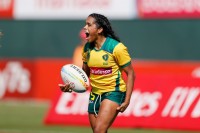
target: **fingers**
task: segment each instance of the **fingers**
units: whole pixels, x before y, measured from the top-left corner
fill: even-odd
[[[68,84],[58,84],[58,85],[60,88],[62,92],[72,92],[72,89],[70,88],[70,84],[66,83]]]
[[[125,104],[121,104],[118,108],[117,106],[117,110],[120,112],[124,112],[128,106]]]
[[[125,111],[125,107],[123,107],[121,106],[116,109],[120,112],[124,112]]]
[[[62,84],[58,84],[59,87],[64,87],[66,85]]]

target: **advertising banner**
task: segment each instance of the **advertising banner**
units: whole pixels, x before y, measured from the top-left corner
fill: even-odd
[[[158,19],[162,19],[167,18],[165,19],[178,18],[200,18],[200,1],[198,0],[138,0],[138,6],[137,4],[138,9],[138,13],[140,18],[149,19],[153,19],[151,18]]]
[[[66,64],[71,63],[71,59],[37,59],[33,60],[27,59],[1,59],[0,62],[0,99],[9,98],[28,98],[44,100],[49,100],[53,98],[55,91],[59,90],[58,83],[61,83],[60,72],[62,65]]]
[[[14,13],[15,19],[78,19],[78,20],[82,19],[86,19],[87,16],[92,13],[99,13],[103,14],[111,19],[131,19],[135,17],[137,13],[136,12],[136,1],[134,0],[123,0],[123,2],[119,0],[15,0],[15,9]]]
[[[153,128],[173,129],[196,130],[200,130],[199,122],[200,124],[200,63],[198,62],[186,61],[188,62],[180,61],[143,61],[133,60],[132,64],[136,74],[135,86],[133,89],[130,105],[124,113],[120,113],[113,125],[115,127],[125,127],[132,128],[136,127]],[[63,65],[71,63],[71,59],[0,59],[0,99],[9,98],[28,98],[37,99],[52,100],[52,104],[47,113],[44,119],[45,124],[79,125],[89,126],[89,123],[87,113],[88,100],[89,96],[89,91],[82,93],[62,93],[57,85],[62,82],[60,75],[60,71]],[[127,77],[124,75],[125,81]]]
[[[195,63],[167,62],[137,62],[133,65],[135,69],[136,75],[135,86],[133,91],[130,105],[124,113],[120,113],[113,125],[115,127],[127,127],[131,128],[135,127],[158,128],[174,129],[195,130],[200,130],[200,125],[199,127],[200,119],[200,63]],[[51,107],[47,115],[44,120],[46,124],[55,124],[78,125],[84,125],[89,126],[87,111],[89,92],[81,93],[63,93],[58,90],[54,99]]]
[[[8,97],[15,98],[28,98],[33,97],[33,86],[32,82],[34,77],[33,72],[33,63],[28,61],[29,60],[24,60],[18,61],[14,60],[10,61],[5,60],[1,60],[0,67],[0,99]]]
[[[119,0],[0,0],[0,19],[4,19],[31,20],[82,20],[86,18],[89,14],[94,13],[98,13],[103,14],[110,19],[124,20],[137,19],[157,19],[192,18],[200,18],[200,0],[123,0],[123,2]]]
[[[0,19],[12,19],[13,17],[13,12],[14,6],[13,8],[14,2],[14,0],[0,0]]]

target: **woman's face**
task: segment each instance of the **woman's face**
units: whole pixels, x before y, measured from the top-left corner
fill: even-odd
[[[96,25],[95,20],[94,18],[89,16],[86,20],[86,26],[85,24],[84,28],[86,35],[86,40],[91,43],[92,42],[96,41],[96,40],[98,36],[99,30]]]

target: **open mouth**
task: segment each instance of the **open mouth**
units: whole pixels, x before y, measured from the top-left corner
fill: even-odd
[[[85,35],[86,33],[86,38],[90,37],[89,36],[89,33],[86,32]]]

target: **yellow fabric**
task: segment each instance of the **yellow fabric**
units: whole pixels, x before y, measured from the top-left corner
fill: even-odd
[[[95,48],[91,49],[86,50],[88,51],[83,51],[82,55],[83,57],[83,62],[87,63],[87,64],[90,68],[90,79],[92,88],[92,92],[96,93],[97,94],[101,94],[105,92],[114,91],[122,91],[122,92],[126,91],[126,86],[121,74],[121,67],[123,67],[131,63],[131,59],[128,52],[126,47],[123,44],[115,41],[116,45],[108,44],[113,41],[110,39],[111,41],[106,42],[102,45],[107,45],[105,49],[95,50]],[[113,51],[109,51],[109,50],[113,47]]]

